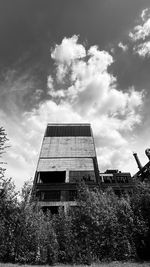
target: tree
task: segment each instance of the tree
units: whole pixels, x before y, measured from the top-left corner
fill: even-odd
[[[2,127],[0,127],[0,157],[2,157],[2,155],[5,151],[5,149],[9,146],[6,146],[6,141],[8,141],[7,135],[4,128]],[[4,173],[6,169],[1,166],[0,167],[0,180],[3,180],[4,176]],[[0,164],[2,165],[6,162],[1,161]]]
[[[18,202],[17,197],[17,193],[16,193],[14,184],[11,179],[7,179],[2,182],[2,188],[0,192],[0,243],[0,260],[3,261],[12,261],[14,258],[14,250],[15,234],[15,230],[18,216],[19,216]]]
[[[138,257],[143,259],[145,260],[150,259],[150,253],[149,255],[150,247],[150,184],[146,182],[136,182],[133,195],[132,194],[131,201],[131,205],[134,215],[134,223],[136,227],[135,226],[134,233],[134,238]]]
[[[0,260],[11,260],[13,259],[14,251],[14,242],[15,238],[14,234],[14,230],[16,226],[16,223],[18,215],[18,205],[17,194],[15,190],[15,186],[11,178],[9,179],[4,178],[5,169],[2,165],[7,164],[2,160],[0,163]],[[2,156],[8,146],[6,146],[6,141],[8,141],[7,135],[4,128],[0,126],[0,156],[2,159]]]
[[[114,193],[112,189],[109,189],[104,192],[96,188],[93,190],[91,190],[83,184],[79,189],[78,200],[78,206],[74,210],[72,214],[72,230],[74,237],[74,243],[76,263],[84,263],[89,264],[93,261],[102,260],[124,260],[133,258],[135,255],[135,246],[133,237],[132,233],[134,228],[134,215],[130,205],[130,198],[118,198]]]

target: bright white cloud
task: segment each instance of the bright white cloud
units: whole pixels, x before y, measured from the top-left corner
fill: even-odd
[[[65,63],[68,65],[70,65],[71,62],[77,59],[85,57],[85,49],[83,46],[83,45],[77,43],[78,39],[78,36],[74,35],[73,37],[69,38],[64,38],[62,41],[61,45],[56,45],[54,49],[51,54],[51,56],[56,62],[57,63]]]
[[[95,138],[98,157],[99,159],[99,166],[102,171],[108,168],[122,168],[124,164],[131,169],[128,162],[130,154],[132,158],[132,152],[126,136],[126,132],[132,132],[136,124],[140,123],[141,119],[140,114],[140,109],[143,103],[143,92],[138,92],[133,88],[125,92],[118,90],[116,85],[117,79],[108,72],[108,67],[114,62],[112,57],[107,51],[100,51],[97,46],[93,46],[87,49],[81,44],[79,44],[77,35],[70,38],[64,38],[61,44],[55,46],[51,53],[53,59],[56,67],[56,71],[55,76],[49,75],[47,83],[49,89],[48,93],[52,99],[44,102],[36,109],[31,112],[25,113],[19,118],[15,119],[10,118],[8,122],[6,113],[0,113],[0,118],[4,127],[5,127],[12,144],[11,150],[8,150],[8,163],[10,167],[8,175],[16,171],[16,177],[17,183],[21,184],[24,179],[34,175],[34,173],[44,131],[47,123],[54,122],[79,122],[86,122],[91,123]],[[60,73],[60,65],[63,71]],[[57,86],[62,89],[56,89]]]
[[[150,41],[146,41],[148,42],[145,42],[134,47],[134,49],[135,53],[140,54],[138,55],[144,58],[147,56],[148,57],[150,57]]]
[[[141,14],[142,22],[141,24],[135,26],[133,30],[129,34],[129,36],[133,42],[140,41],[138,40],[142,41],[142,40],[144,41],[150,34],[150,9],[147,8],[143,10]]]
[[[148,39],[150,36],[150,9],[146,8],[148,9],[144,9],[141,14],[142,22],[142,23],[134,27],[133,31],[130,32],[129,35],[133,43],[133,49],[134,53],[139,55],[139,56],[144,58],[150,56],[150,42]]]
[[[52,96],[60,97],[60,100],[64,103],[71,103],[72,109],[77,111],[82,116],[98,117],[104,114],[109,114],[112,118],[116,117],[120,115],[125,115],[126,119],[130,120],[131,113],[133,114],[136,108],[142,104],[142,93],[137,92],[133,89],[128,91],[124,93],[120,90],[116,90],[116,78],[109,73],[107,69],[113,62],[113,58],[108,52],[104,51],[100,51],[97,46],[93,46],[86,50],[80,43],[80,49],[84,51],[84,58],[76,58],[69,67],[63,78],[62,83],[62,88],[64,85],[64,90],[54,90],[54,88],[50,88],[49,94]],[[60,53],[62,59],[63,57],[64,46],[62,46],[63,42],[59,45],[57,45],[57,52],[54,48],[56,60],[58,57]],[[75,45],[79,46],[77,37],[73,36],[73,37],[68,39],[70,43],[72,38],[73,38],[74,49]],[[64,83],[66,77],[70,81],[70,85]],[[60,61],[62,66],[66,63],[66,59]],[[68,59],[69,63],[72,59],[72,53]],[[56,80],[58,70],[56,67]],[[135,121],[137,124],[136,115],[135,117]],[[134,120],[132,120],[133,126],[134,124]],[[54,53],[52,50],[52,55]]]
[[[85,57],[86,51],[85,53],[85,48],[80,44],[77,43],[78,39],[78,36],[74,35],[73,37],[69,38],[64,38],[62,41],[61,45],[56,45],[51,54],[52,59],[54,59],[55,63],[57,66],[57,78],[58,82],[62,82],[66,74],[71,63],[78,59]]]
[[[132,41],[143,40],[150,35],[150,18],[148,18],[146,22],[145,22],[141,25],[134,26],[136,27],[134,28],[133,32],[130,32],[129,35],[132,40]]]

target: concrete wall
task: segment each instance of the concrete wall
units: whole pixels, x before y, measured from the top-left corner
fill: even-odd
[[[70,157],[95,157],[95,151],[94,146],[93,139],[90,135],[90,137],[74,137],[70,136],[72,137],[44,137],[44,138],[40,155],[40,157],[45,158],[49,157],[53,158]]]

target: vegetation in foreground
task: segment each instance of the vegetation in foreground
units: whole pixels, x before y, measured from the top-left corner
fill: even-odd
[[[20,202],[18,200],[14,185],[11,180],[4,179],[1,185],[0,196],[0,262],[7,262],[29,264],[67,264],[90,264],[94,262],[115,261],[148,260],[150,256],[149,254],[150,248],[150,185],[147,183],[137,183],[132,196],[125,195],[118,198],[110,188],[104,192],[96,189],[90,191],[83,182],[79,186],[77,200],[78,206],[71,209],[66,214],[60,209],[58,215],[52,216],[50,212],[44,213],[38,209],[36,203],[31,203],[30,200],[31,187],[26,182],[22,190]],[[121,264],[115,262],[105,265],[107,266],[118,266],[113,264]],[[139,266],[133,264],[123,266]],[[4,148],[4,146],[0,146],[0,150]],[[95,266],[105,266],[96,264]],[[3,145],[6,140],[3,139]],[[4,178],[2,169],[2,177]]]
[[[41,264],[67,263],[74,264],[91,264],[92,262],[107,261],[127,261],[135,259],[143,259],[147,260],[149,256],[150,240],[150,186],[146,184],[137,184],[132,197],[126,195],[119,198],[115,195],[111,189],[104,192],[96,190],[90,191],[85,184],[80,184],[77,197],[78,206],[69,210],[66,215],[60,208],[58,215],[51,215],[50,212],[44,213],[38,209],[36,203],[29,202],[30,190],[26,183],[22,191],[22,198],[19,203],[11,180],[3,182],[3,190],[1,190],[0,199],[0,262],[7,262]]]
[[[125,263],[115,261],[114,262],[108,263],[94,263],[89,266],[94,267],[149,267],[150,265],[150,263],[148,262],[141,263],[129,262],[123,262]],[[74,265],[64,264],[66,265],[58,264],[53,265],[56,267],[69,267],[73,266],[78,267],[83,267],[88,265]],[[0,267],[17,267],[20,265],[18,264],[1,263],[0,262]],[[22,266],[26,267],[33,267],[33,265],[26,265],[26,264]],[[36,267],[41,267],[41,265],[34,265]],[[43,266],[47,266],[49,265],[45,265]]]

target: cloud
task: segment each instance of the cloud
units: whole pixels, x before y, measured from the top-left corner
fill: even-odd
[[[149,57],[150,53],[150,43],[149,39],[150,35],[150,9],[147,8],[143,10],[140,17],[142,18],[142,20],[141,24],[135,26],[133,30],[129,34],[129,38],[130,36],[132,43],[133,41],[133,49],[134,53],[139,55],[139,56],[143,58],[148,57]]]
[[[20,113],[24,113],[26,110],[30,110],[38,106],[39,103],[41,98],[42,98],[43,90],[37,87],[37,83],[33,77],[30,73],[30,71],[25,71],[21,73],[17,70],[13,69],[9,69],[3,73],[3,80],[1,76],[0,85],[0,104],[1,110],[2,110],[6,113],[12,116],[20,115]]]
[[[149,18],[141,25],[139,25],[135,26],[133,32],[130,32],[129,34],[129,38],[130,36],[131,40],[135,42],[136,41],[141,40],[145,40],[147,36],[148,37],[150,34],[150,18]]]
[[[142,104],[142,92],[136,92],[134,89],[123,92],[117,89],[116,86],[117,81],[115,77],[108,72],[108,68],[113,62],[113,58],[108,52],[104,51],[100,51],[97,46],[93,46],[86,50],[80,43],[80,49],[84,51],[84,57],[82,58],[76,57],[76,60],[72,60],[72,54],[67,58],[68,62],[72,62],[60,83],[61,89],[55,89],[51,86],[49,86],[49,93],[54,99],[59,97],[60,102],[65,103],[71,103],[72,109],[77,111],[83,117],[87,116],[92,118],[94,117],[98,117],[104,114],[109,114],[109,117],[117,118],[121,115],[129,121],[132,114],[135,113],[136,108]],[[62,46],[63,40],[61,44],[56,46],[55,51],[56,62],[57,64],[57,59],[60,54],[62,59],[63,59],[63,55],[64,47]],[[75,41],[78,48],[79,45],[78,42],[78,38],[73,36],[73,43],[75,49]],[[58,68],[56,68],[56,77],[53,77],[53,80],[57,81]],[[62,60],[61,61],[61,65],[66,64],[66,59]],[[135,122],[137,122],[136,117],[136,113],[135,116]],[[52,80],[51,75],[48,79]],[[134,121],[132,118],[132,122],[134,126]],[[67,83],[65,83],[66,77],[67,79]],[[71,42],[69,37],[69,42]],[[52,50],[52,55],[54,53]]]
[[[143,10],[141,14],[141,17],[143,21],[145,21],[148,15],[148,13],[149,9],[147,8]]]
[[[140,56],[144,58],[147,57],[149,57],[150,55],[150,41],[146,41],[148,42],[145,42],[134,47],[134,49],[135,53],[136,53]]]
[[[141,122],[141,117],[140,112],[143,102],[143,92],[137,92],[134,88],[130,88],[123,92],[117,88],[117,77],[114,77],[108,70],[109,66],[113,63],[113,57],[106,51],[102,51],[96,46],[92,46],[87,49],[84,45],[79,43],[78,35],[70,38],[64,38],[61,43],[56,45],[51,51],[51,56],[54,61],[54,71],[50,73],[47,80],[48,92],[49,97],[38,105],[28,112],[22,112],[19,117],[13,114],[9,117],[5,111],[0,111],[0,119],[8,134],[12,147],[7,153],[8,168],[7,175],[11,175],[15,174],[16,181],[20,186],[24,179],[34,175],[39,152],[46,124],[52,122],[69,122],[77,123],[82,122],[91,123],[95,139],[100,170],[104,170],[107,168],[120,168],[123,170],[132,170],[132,165],[128,160],[132,155],[131,146],[127,135],[133,133],[135,126]],[[41,92],[36,89],[35,92],[37,99]],[[25,87],[22,86],[20,90]]]
[[[121,48],[125,53],[128,49],[128,46],[124,44],[121,42],[119,42],[118,47]]]
[[[52,59],[54,59],[55,63],[57,66],[57,79],[60,83],[62,81],[67,72],[68,68],[71,64],[73,62],[78,59],[85,57],[85,49],[81,44],[77,44],[78,38],[78,36],[74,35],[73,37],[69,38],[64,38],[62,41],[61,45],[56,45],[51,54]]]
[[[64,38],[62,41],[61,45],[56,45],[54,49],[53,51],[52,49],[51,57],[55,60],[57,64],[64,63],[62,64],[66,63],[68,65],[70,65],[73,60],[85,57],[85,49],[82,44],[77,44],[78,38],[79,37],[75,35],[70,38]]]

